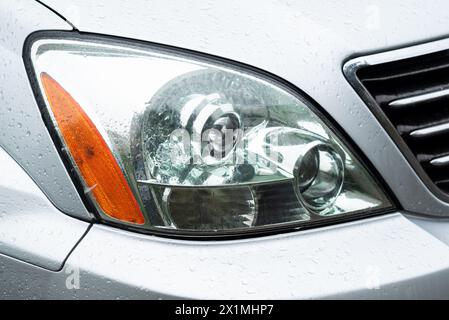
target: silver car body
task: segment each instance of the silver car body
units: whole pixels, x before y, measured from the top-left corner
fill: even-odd
[[[4,0],[0,5],[0,298],[196,298],[226,299],[355,298],[449,298],[449,204],[437,198],[422,182],[378,121],[345,77],[344,68],[350,68],[353,58],[369,56],[367,60],[388,59],[449,48],[449,24],[449,4],[445,1],[338,1],[219,1],[215,2],[183,1],[91,1],[45,0],[41,3],[29,0]],[[43,121],[29,82],[22,55],[24,43],[29,34],[41,30],[73,30],[124,37],[189,49],[245,63],[276,75],[304,91],[326,110],[367,157],[399,202],[401,210],[390,214],[321,228],[247,239],[215,241],[174,240],[130,232],[92,223],[92,216],[86,209],[61,160]]]

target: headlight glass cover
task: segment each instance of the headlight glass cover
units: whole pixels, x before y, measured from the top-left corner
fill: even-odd
[[[30,52],[34,76],[45,105],[44,109],[71,165],[102,220],[135,228],[162,232],[194,235],[215,235],[236,234],[267,229],[306,226],[311,223],[327,223],[335,219],[384,210],[392,206],[379,183],[307,99],[277,80],[239,65],[159,46],[135,44],[131,42],[99,37],[40,38],[31,43]]]

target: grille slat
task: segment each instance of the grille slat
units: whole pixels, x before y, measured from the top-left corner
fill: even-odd
[[[449,164],[449,155],[444,156],[435,158],[433,158],[429,163],[435,167],[439,167],[448,166]]]
[[[388,103],[389,106],[395,108],[400,108],[418,105],[424,102],[430,102],[441,98],[448,97],[449,95],[449,88],[446,89],[438,90],[410,97],[395,100]]]
[[[356,76],[375,101],[391,124],[395,127],[397,132],[416,160],[430,179],[440,190],[449,196],[449,49],[438,52],[396,61],[364,66],[357,70]]]
[[[441,124],[440,124],[420,129],[416,129],[412,131],[411,131],[409,135],[414,138],[427,138],[431,137],[445,133],[449,131],[449,123],[443,123]]]

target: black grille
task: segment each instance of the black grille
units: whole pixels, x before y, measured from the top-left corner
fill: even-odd
[[[449,50],[439,52],[392,62],[363,67],[357,70],[356,75],[362,84],[373,97],[384,116],[396,130],[396,138],[402,148],[409,148],[407,152],[413,154],[416,167],[420,166],[431,181],[444,193],[449,194]]]

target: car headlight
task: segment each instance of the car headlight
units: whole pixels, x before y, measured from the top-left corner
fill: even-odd
[[[66,154],[102,220],[142,229],[193,235],[229,235],[269,229],[306,226],[314,222],[327,223],[338,217],[350,217],[357,214],[377,211],[391,207],[389,200],[373,176],[306,98],[272,78],[236,64],[162,47],[100,37],[84,36],[38,38],[31,43],[30,54],[36,81],[45,103],[44,113],[51,120],[50,129],[55,131]]]

